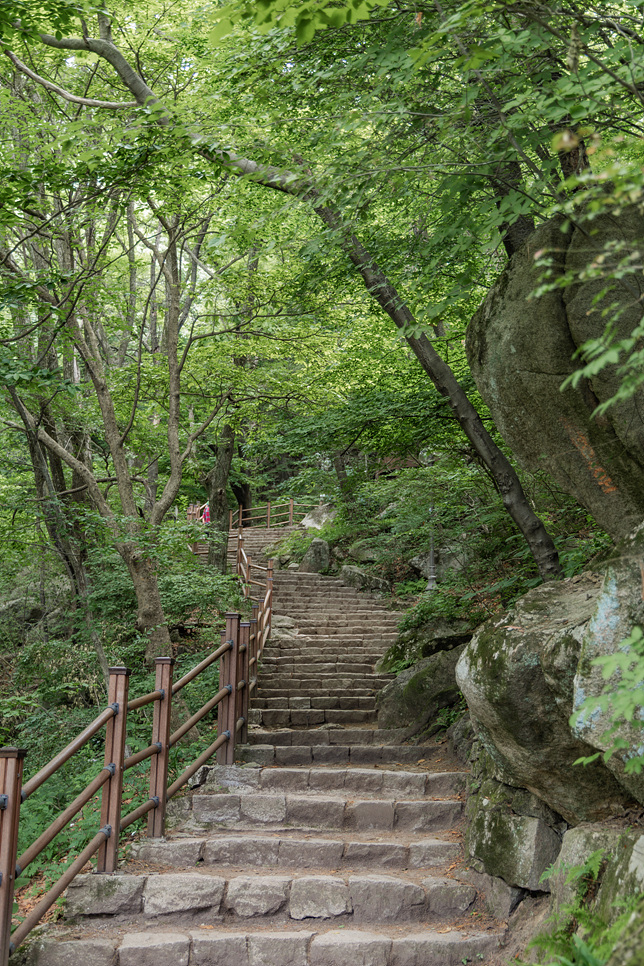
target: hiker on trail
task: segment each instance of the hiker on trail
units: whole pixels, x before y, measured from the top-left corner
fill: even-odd
[[[210,524],[210,515],[209,504],[206,502],[201,519],[204,524]]]

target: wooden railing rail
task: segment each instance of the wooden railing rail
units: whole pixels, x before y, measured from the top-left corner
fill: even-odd
[[[272,567],[269,562],[262,601],[252,604],[253,619],[243,622],[239,613],[228,612],[220,646],[173,684],[174,658],[157,657],[155,691],[128,701],[129,670],[123,667],[110,668],[108,705],[93,722],[23,786],[22,780],[25,751],[17,748],[0,748],[0,966],[7,966],[9,954],[18,947],[89,860],[97,854],[97,873],[115,872],[120,832],[148,814],[147,836],[158,837],[164,835],[166,804],[204,764],[216,755],[218,763],[233,764],[237,740],[246,741],[251,693],[256,689],[258,663],[270,629],[272,594]],[[15,880],[24,870],[96,794],[102,790],[101,826],[91,841],[12,934],[11,927]],[[104,766],[81,793],[57,817],[53,823],[17,858],[17,847],[21,804],[104,726],[106,730]],[[214,709],[218,708],[217,737],[168,788],[168,759],[170,749]],[[171,698],[219,659],[220,689],[196,712],[170,734]],[[149,798],[130,813],[122,815],[122,794],[123,772],[150,758]],[[146,748],[125,758],[128,713],[153,703],[152,743]],[[250,584],[243,584],[245,597],[250,597]]]

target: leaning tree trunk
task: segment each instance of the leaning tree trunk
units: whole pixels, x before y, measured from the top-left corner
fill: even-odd
[[[205,477],[210,511],[208,563],[216,568],[221,574],[226,574],[227,558],[227,547],[229,527],[229,509],[226,494],[234,447],[235,434],[230,424],[224,424],[217,449],[215,464]]]
[[[155,561],[141,552],[139,548],[126,545],[119,547],[119,551],[128,568],[133,583],[137,601],[137,612],[136,629],[146,637],[145,663],[150,666],[156,657],[169,656],[171,652],[170,636],[162,605],[158,584]]]

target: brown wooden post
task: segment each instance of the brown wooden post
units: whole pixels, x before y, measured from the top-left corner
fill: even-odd
[[[271,529],[270,528],[271,504],[270,501],[267,501],[267,529]]]
[[[239,504],[238,509],[238,524],[239,530],[241,530],[243,526],[243,511],[244,509],[242,505],[243,504]]]
[[[229,509],[229,531],[232,530],[233,522],[233,511]]]
[[[13,747],[0,748],[0,966],[7,966],[11,949],[11,930],[16,872],[16,864],[23,767],[26,750]]]
[[[113,777],[103,786],[101,814],[101,828],[110,827],[111,834],[101,846],[98,853],[97,873],[112,873],[116,870],[120,828],[120,824],[127,716],[127,709],[130,671],[124,667],[111,667],[109,671],[108,703],[115,708],[116,714],[107,722],[105,742],[105,767],[111,767]]]
[[[165,833],[165,818],[168,775],[170,724],[174,659],[169,657],[160,657],[155,659],[156,671],[155,690],[163,691],[163,698],[155,701],[152,736],[152,743],[160,746],[159,753],[152,758],[151,763],[149,791],[150,798],[158,800],[157,807],[148,813],[147,837],[162,837]]]
[[[230,638],[233,642],[233,646],[230,652],[229,675],[227,683],[230,687],[230,695],[227,701],[228,722],[227,729],[230,733],[230,740],[225,744],[226,758],[226,765],[234,764],[236,735],[236,724],[238,717],[238,698],[237,685],[240,679],[240,654],[239,650],[240,622],[240,613],[226,613],[227,627],[230,623]]]
[[[289,525],[293,525],[294,513],[294,502],[293,498],[290,498],[289,503]]]
[[[253,605],[252,615],[250,622],[249,641],[250,639],[249,658],[249,662],[255,659],[253,664],[249,666],[249,687],[253,678],[258,678],[258,624],[257,615],[258,605]],[[249,708],[252,698],[249,691]],[[255,688],[255,696],[257,690]]]
[[[246,743],[248,734],[249,696],[250,673],[249,662],[251,655],[251,645],[250,641],[251,629],[251,621],[240,622],[240,640],[239,679],[245,682],[245,687],[239,693],[238,717],[244,717],[244,724],[239,733],[238,739],[240,743]]]
[[[269,559],[267,566],[267,585],[268,611],[266,617],[268,628],[268,635],[267,640],[270,635],[272,627],[272,615],[273,593],[273,559]]]
[[[220,688],[228,687],[230,693],[219,703],[218,726],[218,736],[229,732],[229,739],[217,752],[217,764],[232,764],[234,760],[234,754],[237,694],[239,651],[239,630],[240,614],[235,612],[228,612],[226,616],[226,623],[225,640],[231,642],[231,648],[222,657],[220,668]]]

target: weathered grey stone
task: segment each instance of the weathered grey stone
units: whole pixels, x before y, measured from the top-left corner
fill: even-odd
[[[291,918],[298,920],[308,918],[329,919],[352,911],[349,889],[343,879],[335,878],[328,876],[313,876],[294,879],[291,886],[289,909]]]
[[[569,723],[575,695],[584,690],[581,678],[576,684],[583,641],[587,636],[588,622],[596,608],[601,588],[601,577],[589,574],[559,582],[550,582],[527,593],[504,618],[483,624],[461,656],[456,669],[456,678],[466,698],[478,736],[494,763],[495,776],[508,785],[530,789],[571,824],[607,816],[627,800],[627,795],[601,761],[583,768],[572,766],[578,758],[593,754],[595,748],[572,733]],[[638,595],[641,599],[641,574],[638,567]]]
[[[286,803],[284,795],[274,794],[249,794],[241,796],[241,819],[249,819],[258,823],[276,823],[284,821],[286,814]]]
[[[299,571],[305,573],[319,573],[329,570],[331,560],[329,544],[325,540],[318,538],[314,538],[311,543],[302,560],[299,567]]]
[[[279,843],[279,851],[278,864],[282,867],[297,870],[328,868],[337,868],[341,862],[344,845],[343,841],[323,840],[289,839],[282,839]]]
[[[143,894],[143,911],[148,915],[160,915],[184,911],[211,908],[218,914],[225,887],[225,879],[214,876],[196,873],[148,875]]]
[[[390,801],[368,801],[348,802],[346,808],[346,822],[348,828],[358,830],[378,829],[389,830],[393,828],[394,820],[394,803]]]
[[[178,933],[161,933],[157,932],[134,933],[126,935],[119,949],[119,966],[188,966],[190,946],[189,936]]]
[[[311,942],[309,957],[310,966],[387,966],[392,942],[388,937],[361,931],[332,931],[316,935]]]
[[[495,805],[487,809],[483,804],[473,817],[467,833],[467,846],[469,855],[482,863],[482,871],[505,880],[509,885],[534,891],[549,891],[549,883],[540,881],[542,874],[557,859],[562,843],[554,830],[538,819],[516,815]]]
[[[116,947],[112,941],[91,939],[58,942],[46,939],[35,941],[29,949],[27,960],[30,966],[89,966],[115,966],[116,960]]]
[[[301,796],[286,796],[286,820],[288,824],[301,827],[324,828],[331,828],[335,829],[343,827],[345,804],[344,800],[300,795]]]
[[[623,931],[621,938],[607,961],[606,966],[644,966],[644,900],[642,900],[637,908],[633,913],[627,925]]]
[[[307,947],[313,933],[302,932],[290,933],[285,932],[277,933],[264,932],[260,934],[253,934],[248,937],[249,966],[298,966],[307,962]]]
[[[389,585],[385,580],[368,574],[359,568],[351,565],[344,565],[341,569],[340,578],[344,584],[355,587],[361,590],[365,590],[378,591],[384,593],[389,592]]]
[[[194,866],[200,857],[205,843],[204,839],[182,839],[171,841],[161,841],[153,839],[146,839],[134,844],[132,851],[132,858],[146,863],[165,866],[184,867]]]
[[[446,828],[450,828],[460,820],[462,813],[462,806],[461,802],[437,801],[409,801],[405,802],[397,802],[395,806],[395,830],[422,831],[431,832]]]
[[[288,897],[291,880],[288,876],[264,876],[248,877],[240,876],[230,880],[226,897],[226,907],[236,915],[247,918],[272,914],[276,912],[286,904]]]
[[[502,879],[469,869],[458,874],[469,882],[483,895],[486,906],[491,915],[500,920],[507,920],[526,894],[525,890],[510,886]]]
[[[394,939],[389,966],[456,966],[464,961],[468,962],[478,962],[481,956],[483,960],[499,946],[499,935],[468,935],[455,931],[447,933],[428,933],[412,934],[400,939]]]
[[[271,791],[275,790],[286,791],[306,791],[308,787],[308,770],[304,769],[281,767],[277,768],[262,769],[260,780],[260,787],[262,791]]]
[[[330,504],[324,504],[309,510],[301,522],[301,526],[307,529],[321,529],[325,524],[333,521],[336,515],[336,511]]]
[[[447,651],[441,651],[421,661],[412,667],[404,670],[377,694],[378,726],[382,729],[410,726],[420,730],[443,708],[453,706],[460,699],[460,691],[455,678],[455,668],[465,644]]]
[[[619,841],[625,832],[621,829],[608,827],[598,824],[586,824],[570,829],[563,836],[561,849],[554,866],[553,873],[549,880],[551,895],[551,907],[554,914],[561,915],[564,906],[570,905],[574,900],[579,883],[575,880],[566,882],[571,869],[583,866],[592,853],[602,849],[607,856],[614,854]]]
[[[213,932],[196,930],[191,933],[192,943],[190,966],[249,966],[249,961],[246,935],[232,932]]]
[[[465,345],[473,376],[503,438],[525,467],[550,473],[563,489],[575,496],[609,534],[620,539],[644,517],[644,492],[641,486],[644,458],[641,389],[632,398],[609,408],[600,420],[592,417],[597,404],[613,396],[622,379],[616,366],[607,366],[588,384],[583,381],[561,393],[562,382],[579,367],[574,353],[586,340],[602,336],[606,321],[601,309],[615,301],[622,303],[620,313],[611,313],[618,339],[629,336],[638,317],[637,302],[625,286],[615,285],[596,306],[591,303],[606,283],[601,278],[587,279],[560,289],[555,280],[567,271],[576,272],[588,262],[588,233],[582,211],[576,212],[574,225],[563,233],[561,216],[543,223],[532,236],[529,244],[516,253],[469,325]],[[626,245],[615,258],[626,257],[629,244],[644,234],[642,216],[635,206],[613,218],[609,213],[593,219],[590,229],[597,251],[613,238]],[[554,288],[530,302],[530,311],[526,311],[526,298],[540,283],[540,270],[534,261],[534,252],[543,248],[551,253]],[[640,276],[632,275],[628,282],[640,290]]]
[[[193,817],[196,822],[207,824],[221,824],[239,821],[241,799],[239,795],[225,794],[198,794],[193,797]]]
[[[71,917],[79,915],[102,915],[133,914],[141,911],[143,892],[147,876],[125,875],[120,874],[106,875],[83,874],[76,877],[68,887],[66,895],[66,916]]]
[[[369,867],[402,869],[406,867],[409,859],[409,849],[406,845],[390,842],[348,842],[344,847],[344,864],[351,868]]]
[[[218,835],[207,842],[204,849],[203,856],[204,864],[216,866],[218,864],[243,868],[247,866],[268,866],[275,865],[278,860],[279,839],[270,838],[262,838],[255,836],[230,836]]]
[[[440,865],[452,859],[458,855],[460,848],[459,843],[443,841],[436,839],[426,839],[419,841],[411,841],[409,848],[409,868],[428,868]]]
[[[421,915],[425,910],[425,891],[419,886],[410,882],[392,877],[376,875],[367,875],[363,876],[350,876],[349,887],[355,919],[376,922],[395,921],[401,919],[409,919]]]
[[[476,889],[471,885],[443,877],[432,877],[423,880],[423,886],[426,891],[427,899],[427,908],[432,914],[440,916],[456,915],[465,912],[476,899]]]

